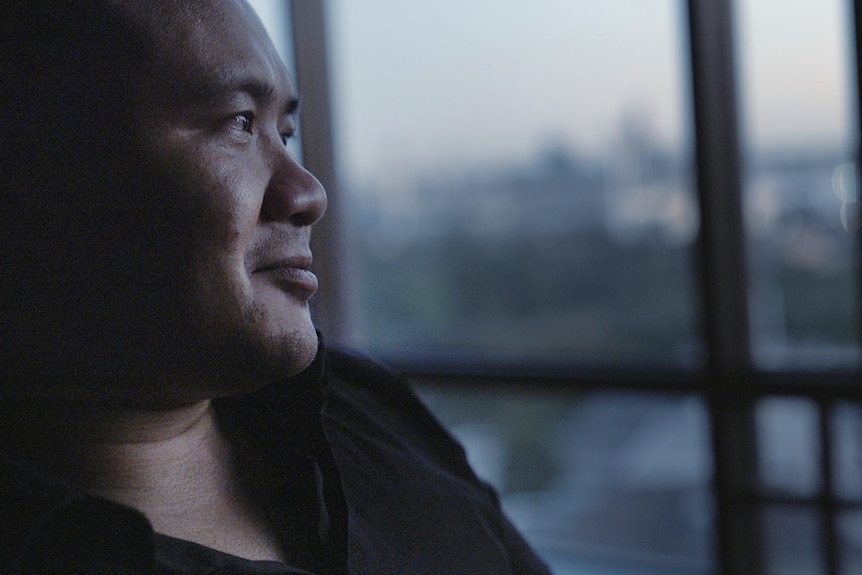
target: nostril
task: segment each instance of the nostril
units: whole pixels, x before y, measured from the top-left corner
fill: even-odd
[[[323,215],[326,206],[325,193],[314,194],[314,197],[309,197],[304,208],[297,209],[287,218],[292,224],[299,227],[312,225],[318,221]],[[320,199],[322,197],[322,204]]]
[[[276,175],[272,179],[266,191],[261,208],[261,219],[268,221],[287,221],[296,226],[310,226],[320,219],[325,211],[327,202],[325,190],[317,179],[302,167],[294,164],[295,168]]]

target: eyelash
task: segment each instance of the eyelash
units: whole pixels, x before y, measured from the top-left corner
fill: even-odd
[[[243,125],[239,128],[244,132],[251,134],[254,126],[254,114],[247,112],[236,114],[230,120],[241,122]],[[294,132],[289,132],[280,134],[280,138],[283,146],[287,147],[289,144],[289,140],[293,137]]]

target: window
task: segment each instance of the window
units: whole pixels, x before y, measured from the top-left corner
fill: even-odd
[[[330,190],[329,219],[317,233],[316,262],[323,286],[315,316],[328,338],[369,349],[410,375],[426,402],[464,443],[478,472],[500,490],[505,509],[557,573],[854,574],[862,564],[862,446],[860,442],[856,164],[858,122],[852,6],[840,0],[580,0],[403,2],[395,0],[294,0],[291,4],[296,73],[303,98],[302,158]]]
[[[480,2],[442,1],[422,6],[392,0],[336,1],[328,3],[337,154],[350,253],[354,267],[354,313],[344,335],[353,344],[390,355],[436,355],[436,359],[466,357],[540,359],[544,361],[696,363],[700,360],[693,277],[697,213],[690,168],[693,155],[687,95],[684,89],[679,9],[672,0],[613,4],[598,0],[540,0],[526,9],[517,1]]]

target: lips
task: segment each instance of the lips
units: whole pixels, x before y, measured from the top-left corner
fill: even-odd
[[[303,256],[291,257],[270,262],[256,269],[253,274],[269,279],[282,289],[300,297],[305,300],[309,298],[318,290],[318,277],[310,270],[312,258]]]

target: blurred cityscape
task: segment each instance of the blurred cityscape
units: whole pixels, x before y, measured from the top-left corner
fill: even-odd
[[[358,346],[395,353],[430,347],[444,354],[472,353],[487,357],[537,357],[614,366],[633,363],[693,368],[701,360],[697,325],[696,245],[698,214],[690,159],[669,153],[637,122],[625,125],[613,154],[603,159],[589,158],[560,143],[550,143],[529,163],[445,171],[413,180],[396,178],[355,192],[351,209],[359,286],[355,309],[365,310],[356,327]],[[506,511],[560,575],[659,574],[704,574],[713,572],[713,512],[709,427],[705,405],[697,398],[617,394],[545,396],[538,392],[474,391],[422,389],[424,399],[465,446],[477,472],[500,490]],[[856,209],[855,170],[845,154],[796,152],[763,154],[747,160],[744,187],[755,359],[766,369],[848,365],[858,360],[855,300]],[[762,444],[761,482],[774,491],[810,495],[819,487],[816,414],[812,404],[766,403],[758,408],[758,435]],[[762,514],[770,573],[814,573],[821,556],[818,518],[804,510],[778,509]],[[849,408],[836,416],[845,447],[838,455],[837,481],[844,486],[862,485],[862,460],[858,446],[859,412]],[[862,567],[862,516],[846,519],[840,535],[847,563]]]
[[[490,354],[533,355],[585,362],[659,363],[691,366],[700,361],[696,240],[699,220],[690,158],[666,151],[638,122],[625,123],[613,152],[604,158],[589,158],[560,143],[550,143],[529,163],[443,170],[410,180],[397,177],[352,191],[349,209],[354,226],[351,235],[358,280],[352,340],[363,347],[398,353],[420,348]],[[794,363],[847,366],[857,361],[855,299],[856,210],[855,167],[847,161],[848,152],[793,152],[762,154],[748,159],[744,182],[753,347],[757,362],[768,368],[793,367]]]

